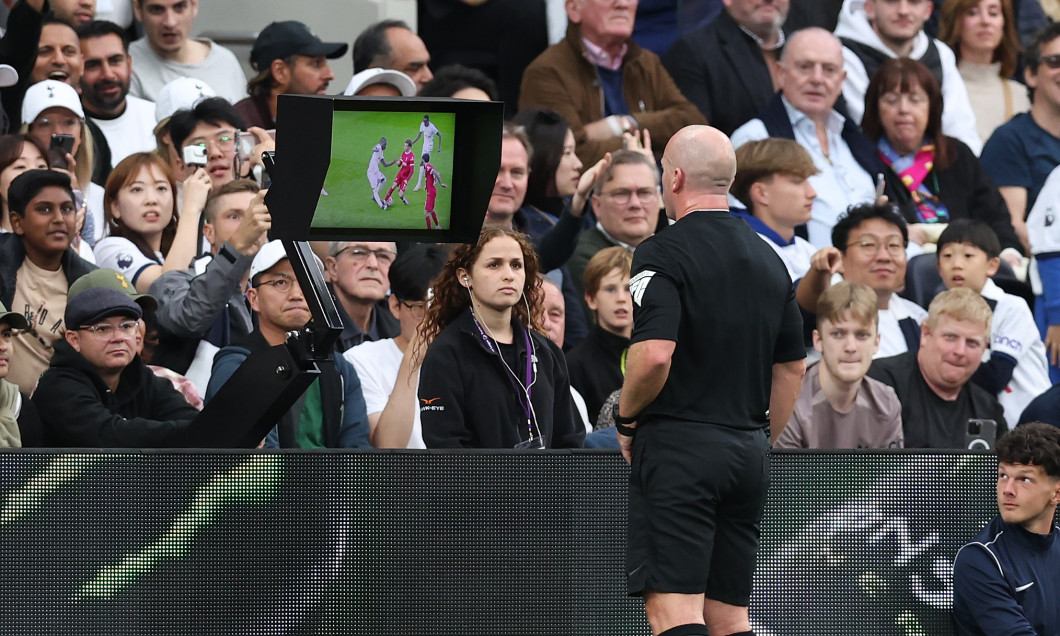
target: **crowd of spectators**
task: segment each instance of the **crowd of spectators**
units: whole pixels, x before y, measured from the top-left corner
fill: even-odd
[[[792,419],[775,443],[782,447],[965,447],[969,420],[993,420],[999,435],[1023,420],[1025,409],[1060,426],[1052,383],[1060,379],[1060,238],[1052,238],[1060,160],[1060,31],[1035,0],[913,0],[640,2],[629,0],[420,1],[421,32],[399,19],[367,24],[352,42],[324,42],[300,21],[263,23],[250,53],[249,79],[231,50],[196,34],[199,0],[114,0],[101,12],[92,0],[16,0],[7,12],[0,65],[0,446],[179,446],[189,421],[253,352],[282,343],[311,316],[282,245],[266,241],[272,218],[263,199],[261,153],[275,148],[279,94],[448,97],[505,102],[498,173],[478,243],[461,247],[352,240],[312,245],[343,324],[333,360],[261,443],[271,447],[537,447],[615,446],[611,410],[622,384],[638,291],[629,287],[632,253],[648,237],[668,230],[660,184],[659,152],[684,125],[709,124],[731,137],[739,168],[729,196],[731,207],[776,253],[792,280],[803,316],[810,366]],[[416,159],[399,187],[383,195],[382,208],[424,186],[425,163]],[[450,152],[453,143],[425,118],[419,134],[425,152]],[[351,51],[354,76],[343,92],[330,65]]]

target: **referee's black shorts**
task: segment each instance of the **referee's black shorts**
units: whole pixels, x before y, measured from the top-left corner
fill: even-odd
[[[706,593],[707,598],[738,606],[749,605],[759,532],[769,480],[769,434],[761,430],[742,430],[695,422],[655,420],[639,427],[634,442],[630,479],[628,544],[626,565],[628,594],[637,595],[649,590],[690,594]]]

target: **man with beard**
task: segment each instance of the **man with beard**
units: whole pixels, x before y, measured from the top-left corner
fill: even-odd
[[[29,72],[22,75],[29,80],[24,84],[19,84],[23,91],[17,94],[17,105],[20,110],[24,95],[28,87],[45,80],[54,80],[68,84],[79,92],[84,60],[78,35],[70,24],[54,17],[44,17],[39,33],[39,38],[36,49],[36,57]],[[91,181],[102,187],[105,183],[111,169],[110,150],[106,137],[94,120],[86,118],[85,122],[91,134],[93,146],[93,167]]]
[[[153,151],[156,144],[152,131],[155,123],[153,103],[128,94],[131,74],[131,58],[128,53],[128,39],[125,31],[115,24],[107,21],[89,21],[76,29],[84,62],[80,81],[82,104],[86,114],[103,132],[111,151],[111,167],[132,153]]]
[[[294,21],[272,22],[258,35],[251,52],[251,64],[259,73],[248,82],[249,97],[235,104],[236,111],[242,115],[248,126],[258,126],[264,129],[274,129],[277,109],[277,96],[281,94],[324,95],[335,76],[326,60],[340,57],[346,53],[349,45],[339,42],[323,42],[302,23]]]

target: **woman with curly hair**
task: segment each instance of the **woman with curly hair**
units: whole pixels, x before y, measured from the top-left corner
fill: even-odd
[[[433,295],[421,328],[422,340],[415,356],[422,358],[418,393],[424,442],[428,448],[503,448],[532,449],[581,447],[585,429],[574,420],[566,362],[560,349],[538,331],[542,294],[538,277],[538,258],[525,235],[503,227],[486,226],[475,243],[457,247],[432,287]]]

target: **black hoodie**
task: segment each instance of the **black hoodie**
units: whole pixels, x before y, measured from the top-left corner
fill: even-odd
[[[191,421],[199,414],[171,384],[169,380],[155,376],[138,356],[122,371],[116,393],[110,390],[93,366],[64,340],[57,340],[54,346],[55,352],[49,367],[42,376],[32,399],[37,408],[43,426],[47,445],[63,447],[150,448],[180,447],[186,445],[184,436]]]

